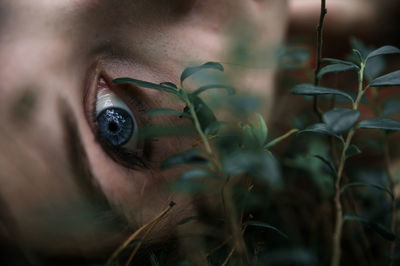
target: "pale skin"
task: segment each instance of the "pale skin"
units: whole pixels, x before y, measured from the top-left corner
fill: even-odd
[[[102,75],[107,81],[123,76],[146,80],[156,83],[167,81],[178,83],[179,76],[184,67],[209,61],[223,62],[228,73],[240,73],[240,80],[236,84],[246,90],[256,92],[270,102],[273,94],[274,63],[261,68],[242,66],[230,61],[228,48],[232,41],[232,26],[241,21],[258,35],[250,44],[256,51],[269,46],[272,50],[280,45],[283,39],[289,14],[288,3],[283,0],[249,1],[236,0],[172,1],[118,1],[74,0],[37,0],[33,1],[3,0],[0,5],[3,14],[0,23],[0,93],[0,136],[0,194],[4,211],[0,234],[20,244],[26,249],[50,255],[73,255],[96,256],[98,252],[112,250],[139,226],[149,221],[166,207],[171,200],[177,203],[161,228],[156,228],[152,238],[157,239],[169,234],[165,228],[171,228],[181,219],[194,211],[190,202],[165,189],[165,182],[178,176],[177,170],[161,171],[158,166],[169,155],[189,148],[193,140],[185,138],[161,139],[153,144],[147,168],[128,168],[110,155],[95,137],[93,121],[88,116],[88,110],[96,98],[96,89]],[[122,100],[134,98],[128,105],[138,121],[139,128],[146,123],[143,112],[156,107],[179,107],[164,94],[140,88],[112,87]],[[88,193],[77,178],[68,155],[71,143],[63,121],[67,115],[71,119],[84,152],[77,153],[86,158],[92,175]],[[18,118],[13,112],[15,103],[26,91],[35,93],[34,107]],[[103,196],[107,199],[105,211],[96,209],[99,202],[104,205]],[[91,198],[93,191],[99,195],[100,200]],[[169,123],[177,123],[173,118],[166,118]]]

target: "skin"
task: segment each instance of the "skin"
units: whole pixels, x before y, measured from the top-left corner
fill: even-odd
[[[140,127],[150,121],[144,115],[147,110],[157,107],[183,108],[163,93],[130,86],[112,86],[110,80],[123,76],[146,80],[156,83],[167,81],[178,83],[179,76],[184,67],[211,61],[223,62],[229,74],[241,73],[239,86],[245,84],[245,91],[258,91],[269,100],[272,96],[274,67],[250,58],[244,65],[230,60],[229,49],[235,35],[232,26],[239,23],[243,29],[252,29],[259,37],[250,39],[249,46],[253,52],[265,47],[277,48],[283,37],[286,23],[287,3],[281,0],[259,1],[167,1],[125,1],[65,0],[60,1],[40,0],[36,1],[4,0],[0,5],[3,14],[0,26],[0,62],[6,62],[0,71],[0,119],[1,151],[0,156],[1,234],[2,238],[21,246],[26,254],[38,253],[48,256],[76,256],[95,257],[102,253],[107,255],[133,231],[156,216],[173,200],[178,204],[151,236],[155,241],[169,234],[169,228],[194,211],[190,200],[174,194],[165,188],[166,182],[178,176],[178,171],[160,171],[159,163],[171,154],[188,149],[193,140],[181,137],[158,140],[150,144],[151,152],[146,157],[147,168],[139,167],[129,168],[98,142],[90,109],[95,100],[99,77],[103,77],[114,92],[130,106]],[[176,119],[163,118],[168,124],[177,124]],[[248,67],[255,64],[262,64],[260,68]]]

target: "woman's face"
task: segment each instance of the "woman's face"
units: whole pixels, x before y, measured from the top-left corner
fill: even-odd
[[[118,86],[110,84],[112,79],[124,76],[158,83],[168,81],[178,83],[180,73],[185,67],[211,61],[222,62],[229,73],[240,73],[242,83],[235,83],[240,89],[255,91],[267,97],[272,95],[274,67],[253,68],[230,61],[229,51],[237,33],[252,31],[257,38],[249,38],[249,47],[256,49],[262,47],[276,48],[282,38],[286,23],[286,1],[278,0],[255,1],[229,0],[212,1],[178,0],[168,1],[150,0],[124,1],[101,0],[37,0],[33,1],[3,0],[0,4],[0,109],[0,206],[1,237],[13,239],[27,249],[54,255],[92,254],[115,247],[132,231],[155,216],[173,199],[177,204],[160,229],[156,229],[154,238],[165,235],[174,224],[193,211],[189,200],[169,192],[166,188],[167,181],[177,177],[177,171],[160,171],[159,166],[161,161],[170,155],[189,148],[193,140],[180,137],[164,139],[160,138],[144,143],[134,141],[135,132],[151,122],[164,122],[172,125],[180,122],[173,118],[151,119],[144,114],[150,109],[163,107],[184,108],[163,93],[133,86]],[[125,144],[123,153],[107,145],[107,137],[95,118],[110,104],[123,107],[133,118],[133,134],[121,137]]]

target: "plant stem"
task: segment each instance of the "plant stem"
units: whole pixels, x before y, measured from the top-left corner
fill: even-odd
[[[319,22],[317,26],[317,49],[316,66],[314,74],[314,85],[318,87],[320,80],[318,77],[318,72],[319,72],[321,68],[322,51],[323,37],[322,39],[323,33],[323,27],[325,15],[327,14],[326,1],[327,0],[321,0],[321,8]],[[314,95],[313,107],[315,112],[321,121],[322,121],[322,111],[319,109],[318,104],[318,97]]]
[[[341,257],[341,240],[343,224],[343,209],[340,196],[341,194],[341,183],[343,175],[344,168],[346,160],[346,152],[351,143],[353,137],[356,130],[354,126],[348,133],[346,138],[342,152],[340,158],[337,175],[334,185],[334,192],[335,190],[334,199],[335,212],[336,216],[335,225],[333,236],[332,255],[331,266],[339,266]],[[365,65],[362,61],[358,75],[359,82],[358,87],[358,92],[357,97],[353,105],[353,110],[358,110],[359,105],[362,97],[365,92],[363,89],[363,81]]]

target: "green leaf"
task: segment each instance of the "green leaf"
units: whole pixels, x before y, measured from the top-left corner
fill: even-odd
[[[172,109],[164,108],[154,108],[150,110],[147,113],[148,116],[165,115],[175,115],[191,119],[191,116],[185,113],[180,112]]]
[[[348,188],[361,187],[367,187],[377,189],[385,192],[389,194],[392,199],[394,199],[394,196],[391,191],[390,192],[387,188],[374,184],[359,182],[352,182],[354,183],[349,183],[345,185],[341,188],[341,193],[344,193]]]
[[[325,95],[340,95],[345,97],[354,102],[354,100],[351,96],[351,95],[343,91],[319,86],[315,86],[311,84],[299,84],[290,90],[291,94],[302,95],[308,95],[312,96]]]
[[[139,132],[139,137],[141,140],[146,139],[158,137],[175,136],[173,137],[180,136],[188,136],[193,135],[196,133],[192,126],[160,126],[150,125],[142,128]]]
[[[400,112],[400,98],[395,98],[393,99],[389,99],[386,101],[385,101],[382,114],[387,117],[397,113]]]
[[[206,85],[199,88],[192,93],[194,95],[198,95],[203,92],[210,89],[225,89],[229,95],[234,95],[235,93],[235,89],[232,87],[227,85],[221,84],[209,84],[211,85]]]
[[[263,146],[267,139],[268,135],[268,129],[266,125],[265,121],[261,114],[257,113],[256,112],[256,116],[258,121],[258,125],[252,125],[252,130],[258,142],[259,146]]]
[[[368,86],[369,87],[383,87],[396,86],[400,86],[400,70],[398,70],[382,76],[381,76],[372,81]]]
[[[159,84],[162,86],[169,87],[174,89],[178,90],[178,89],[177,85],[171,82],[163,82]]]
[[[111,81],[115,84],[133,84],[141,87],[153,89],[167,92],[175,94],[179,93],[178,92],[178,91],[172,88],[165,86],[149,82],[145,81],[143,81],[131,78],[118,78]]]
[[[353,156],[357,155],[361,153],[361,151],[356,145],[352,144],[347,148],[347,149],[345,153],[345,155],[346,159]]]
[[[384,226],[380,224],[373,222],[369,221],[366,219],[353,214],[346,214],[344,217],[344,221],[356,221],[361,223],[379,234],[384,238],[390,241],[395,241],[397,237],[396,235]]]
[[[304,129],[299,131],[298,134],[304,133],[307,132],[317,133],[327,135],[333,136],[341,140],[343,140],[342,137],[332,130],[327,124],[321,123],[316,123]]]
[[[183,164],[192,164],[209,165],[209,161],[203,157],[200,157],[205,155],[204,151],[196,149],[192,149],[182,153],[176,154],[171,156],[162,162],[161,166],[161,169],[164,169],[174,167]]]
[[[180,79],[181,83],[187,78],[197,72],[204,69],[213,69],[221,71],[225,71],[224,70],[223,66],[219,63],[213,62],[208,62],[200,66],[190,67],[186,68],[182,73]]]
[[[359,71],[359,67],[353,64],[352,65],[348,64],[336,63],[338,64],[334,64],[328,65],[322,68],[319,72],[317,76],[319,78],[320,78],[326,74],[328,73],[335,72],[343,72],[351,70]]]
[[[260,227],[263,228],[270,229],[276,232],[283,237],[287,239],[288,239],[288,236],[280,230],[277,228],[269,224],[259,221],[248,221],[248,226]]]
[[[400,49],[396,48],[398,47],[390,46],[384,46],[375,50],[368,54],[366,61],[376,56],[384,55],[389,54],[400,53]]]
[[[181,174],[180,179],[181,180],[190,180],[203,178],[207,177],[208,178],[215,178],[215,174],[208,170],[200,168],[195,168],[186,171]]]
[[[360,111],[358,110],[354,110],[346,108],[338,108],[331,110],[323,114],[323,120],[334,133],[340,134],[344,133],[350,130],[358,120],[360,116]]]
[[[322,156],[318,155],[314,155],[314,157],[319,159],[322,162],[328,167],[335,178],[337,177],[337,171],[335,166],[332,160],[331,159],[327,159]]]
[[[242,143],[244,148],[251,149],[255,148],[258,146],[258,142],[250,126],[249,125],[245,125],[242,129],[243,129],[243,143]]]
[[[327,58],[323,58],[322,61],[323,61],[336,64],[342,64],[351,65],[355,67],[359,67],[357,65],[350,61],[340,60],[341,59]]]
[[[213,135],[217,134],[218,130],[218,127],[213,127],[217,121],[217,120],[213,112],[208,106],[199,96],[190,94],[189,99],[194,106],[195,111],[202,129],[204,132],[208,127],[208,133],[209,135]],[[190,115],[189,107],[185,107],[184,112],[185,113]]]
[[[358,124],[358,128],[373,129],[389,130],[393,130],[395,131],[400,130],[400,121],[394,120],[389,118],[385,118],[377,117],[379,118],[375,118],[367,119],[362,121]]]
[[[205,135],[216,135],[221,127],[228,125],[228,123],[227,122],[219,121],[215,121],[211,123],[210,123],[204,131]]]

